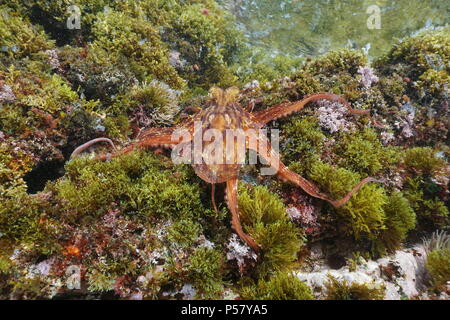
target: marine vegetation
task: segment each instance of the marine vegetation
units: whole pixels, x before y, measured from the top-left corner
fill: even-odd
[[[314,300],[311,290],[307,285],[291,274],[280,273],[274,275],[267,281],[260,279],[255,285],[244,287],[241,291],[241,295],[244,299],[257,300]]]
[[[437,287],[442,286],[446,287],[450,274],[450,251],[449,247],[444,249],[437,249],[430,252],[427,258],[427,262],[426,266],[432,278],[433,284]],[[443,290],[447,290],[444,287]]]
[[[350,284],[345,280],[341,282],[335,278],[329,275],[329,281],[326,286],[327,291],[327,295],[326,299],[331,300],[379,300],[383,299],[385,292],[385,288],[380,286],[376,284],[370,284],[352,283]]]
[[[68,9],[67,1],[42,0],[28,1],[9,0],[0,4],[0,299],[380,299],[391,297],[426,299],[448,299],[449,168],[448,130],[450,126],[448,102],[450,43],[448,27],[425,30],[390,44],[377,57],[362,49],[338,47],[304,55],[271,55],[265,48],[251,46],[234,15],[213,0],[121,0],[79,0],[78,6],[81,12],[80,29],[67,27],[76,22],[76,8]],[[391,284],[381,288],[375,283],[327,279],[327,273],[358,273],[385,259],[388,267],[374,268]],[[204,156],[194,163],[196,133],[211,128],[226,138],[219,153],[213,149],[215,140],[199,139]],[[389,261],[407,255],[424,262],[426,271],[412,270],[416,284]],[[227,138],[226,129],[239,129],[248,134],[240,145],[238,137]],[[214,155],[231,158],[232,163],[209,162]],[[321,274],[320,282],[304,275]],[[271,137],[279,129],[279,144]]]
[[[431,277],[431,282],[435,290],[446,290],[445,286],[448,284],[448,280],[450,277],[450,236],[446,232],[442,231],[435,231],[429,239],[423,239],[424,245],[426,249],[428,254],[427,256],[426,267]]]
[[[341,200],[335,200],[320,191],[318,187],[287,168],[284,164],[280,162],[275,150],[271,148],[265,137],[257,133],[265,124],[276,119],[287,116],[302,109],[308,103],[316,100],[323,99],[338,101],[349,109],[350,114],[367,114],[367,111],[355,110],[350,107],[347,102],[335,95],[324,93],[315,94],[295,103],[277,105],[254,114],[249,113],[236,103],[236,97],[239,92],[238,88],[230,88],[225,91],[219,88],[211,88],[211,93],[213,100],[212,104],[195,115],[189,121],[181,123],[178,127],[166,128],[153,128],[142,131],[138,137],[137,141],[117,152],[110,155],[99,157],[106,159],[130,152],[136,148],[155,147],[161,147],[176,148],[178,144],[186,144],[195,143],[195,137],[199,135],[203,137],[203,130],[218,130],[224,138],[216,145],[218,141],[202,141],[201,151],[212,147],[215,154],[211,151],[206,157],[203,153],[200,163],[194,162],[193,166],[196,173],[201,179],[212,184],[213,192],[217,183],[226,183],[226,191],[227,203],[232,215],[232,227],[242,239],[255,250],[259,251],[260,247],[253,238],[244,232],[240,223],[237,199],[238,173],[242,163],[240,152],[239,139],[245,139],[245,144],[241,147],[255,151],[274,169],[281,179],[293,183],[301,188],[309,195],[327,201],[335,207],[341,207],[366,183],[377,180],[369,177],[362,180],[347,194],[343,194]],[[99,141],[97,138],[77,148],[72,155],[76,155]],[[174,134],[181,131],[188,135],[180,141],[173,141]],[[244,135],[229,138],[227,134],[229,130],[236,132],[245,131]],[[265,150],[261,150],[262,145],[268,146]],[[201,123],[197,128],[196,123]],[[233,139],[231,143],[227,139]]]

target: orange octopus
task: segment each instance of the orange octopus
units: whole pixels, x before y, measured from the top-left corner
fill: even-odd
[[[190,143],[199,130],[215,129],[225,134],[225,130],[242,130],[248,132],[256,132],[265,126],[270,121],[287,116],[302,109],[309,102],[325,99],[331,101],[341,103],[347,107],[350,113],[360,115],[369,114],[369,110],[358,110],[352,109],[346,100],[336,95],[328,93],[319,93],[308,96],[298,102],[280,104],[255,113],[248,112],[236,101],[240,90],[234,87],[225,90],[215,87],[210,90],[211,102],[210,106],[200,111],[188,120],[176,127],[168,128],[152,128],[144,130],[133,143],[120,150],[116,149],[112,141],[106,138],[100,138],[89,141],[74,150],[72,157],[93,145],[99,142],[108,142],[115,151],[111,154],[101,155],[97,159],[104,160],[130,152],[136,148],[161,147],[174,149],[180,142],[173,139],[173,135],[176,131],[181,129],[189,133],[190,138],[184,139],[182,143]],[[234,162],[210,163],[204,159],[199,163],[192,164],[197,175],[203,180],[212,184],[212,196],[214,208],[217,209],[214,199],[215,183],[226,183],[226,201],[232,216],[231,223],[233,228],[243,241],[256,251],[261,249],[254,239],[243,231],[240,221],[237,196],[239,171],[242,163],[237,160],[238,153],[235,137],[231,143],[224,142],[223,154],[234,153]],[[369,182],[381,182],[369,176],[362,180],[346,195],[342,199],[336,200],[324,193],[315,185],[289,169],[279,160],[278,154],[271,146],[266,136],[254,134],[246,138],[265,143],[267,152],[262,152],[247,140],[245,142],[245,147],[258,153],[275,171],[280,179],[295,184],[311,196],[327,201],[335,207],[339,207],[343,205],[364,185]],[[203,147],[207,147],[211,142],[202,141]],[[195,123],[201,123],[199,128]],[[273,159],[277,159],[276,164]]]

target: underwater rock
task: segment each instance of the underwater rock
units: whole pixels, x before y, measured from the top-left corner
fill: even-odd
[[[385,299],[390,300],[400,300],[406,298],[413,298],[422,293],[427,287],[427,275],[425,267],[426,255],[425,248],[421,245],[417,245],[410,248],[397,251],[393,254],[381,259],[364,261],[358,265],[354,271],[350,271],[347,266],[337,270],[331,269],[326,265],[320,266],[320,270],[308,273],[306,272],[300,272],[296,273],[297,277],[312,287],[319,297],[323,297],[327,293],[322,289],[325,288],[330,275],[340,281],[346,281],[349,283],[371,284],[383,285],[385,288]]]
[[[372,61],[363,50],[338,49],[313,58],[273,55],[261,48],[249,47],[234,18],[213,0],[175,1],[160,7],[157,1],[86,0],[82,30],[67,32],[64,23],[67,16],[65,3],[46,0],[31,2],[10,1],[0,7],[0,204],[0,299],[96,298],[133,299],[314,299],[310,288],[301,280],[307,281],[319,298],[348,297],[340,293],[360,293],[371,298],[447,298],[442,282],[446,277],[447,250],[427,255],[420,245],[407,249],[401,248],[424,234],[449,227],[449,173],[448,118],[449,53],[448,28],[424,32],[395,44],[387,54]],[[267,128],[281,130],[280,154],[290,170],[317,184],[318,189],[336,199],[348,193],[360,180],[370,176],[378,179],[360,189],[345,205],[336,209],[285,182],[259,175],[260,165],[244,167],[239,197],[243,230],[262,244],[263,252],[258,255],[232,232],[222,186],[217,186],[217,210],[213,209],[209,185],[202,183],[189,166],[174,166],[166,150],[139,150],[104,161],[94,159],[112,152],[107,145],[99,144],[73,160],[68,157],[76,147],[94,138],[111,138],[119,148],[126,148],[145,130],[155,126],[174,127],[191,117],[193,111],[210,106],[207,90],[214,86],[242,88],[236,99],[247,110],[261,112],[274,105],[294,102],[317,92],[331,92],[347,100],[352,108],[370,111],[351,115],[342,103],[326,101],[307,104],[300,112],[267,123]],[[80,291],[71,291],[67,271],[72,266],[79,266]],[[36,12],[41,13],[47,22],[37,21]],[[300,51],[314,53],[314,44]],[[427,273],[434,277],[435,283],[429,283]],[[309,41],[297,39],[305,47]],[[362,259],[348,258],[353,253]]]

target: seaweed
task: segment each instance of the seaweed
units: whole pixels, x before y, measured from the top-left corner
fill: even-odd
[[[243,299],[250,300],[315,300],[311,290],[306,284],[298,279],[295,275],[288,273],[277,273],[267,280],[259,279],[256,284],[246,286],[240,289],[240,294]]]

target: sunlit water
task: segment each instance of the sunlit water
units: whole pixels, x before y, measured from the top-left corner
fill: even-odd
[[[401,38],[412,35],[423,29],[431,29],[441,26],[448,25],[450,18],[450,0],[402,0],[396,1],[340,0],[219,0],[221,4],[235,15],[240,27],[252,46],[261,47],[273,54],[279,54],[297,56],[315,56],[325,53],[331,49],[346,48],[365,48],[371,57],[378,56],[387,50]],[[376,18],[379,8],[379,19]]]

